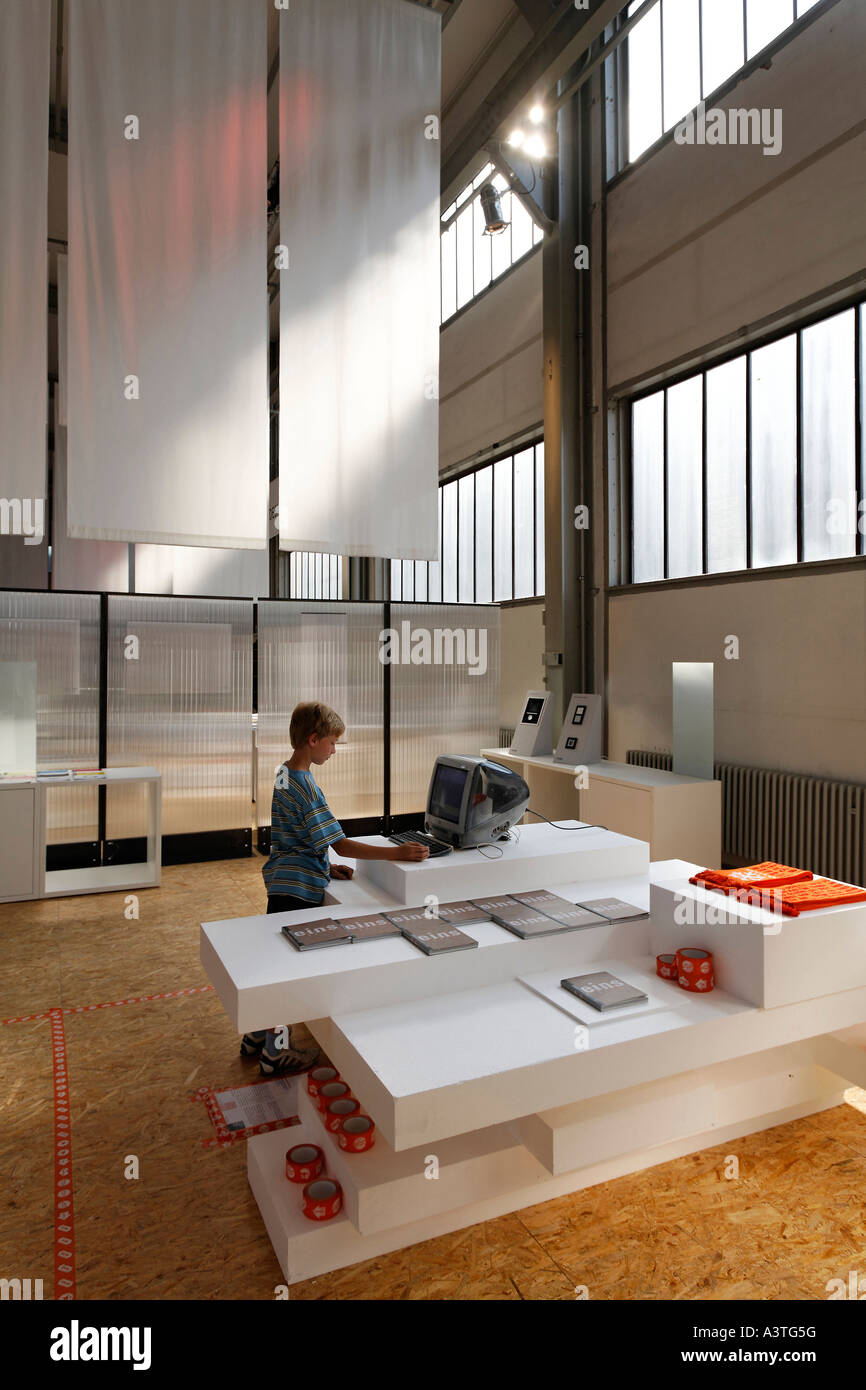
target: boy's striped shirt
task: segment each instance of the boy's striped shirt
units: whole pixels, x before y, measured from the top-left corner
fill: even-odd
[[[278,773],[273,793],[271,817],[271,853],[262,871],[268,894],[289,894],[314,904],[320,904],[330,879],[328,846],[344,837],[344,832],[330,810],[322,792],[309,771],[290,769],[284,763]]]

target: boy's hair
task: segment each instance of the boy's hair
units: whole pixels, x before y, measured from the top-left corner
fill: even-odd
[[[339,737],[345,732],[345,724],[338,714],[330,707],[321,702],[307,701],[297,704],[291,715],[289,735],[293,749],[301,748],[308,742],[312,734],[322,737],[330,736]]]

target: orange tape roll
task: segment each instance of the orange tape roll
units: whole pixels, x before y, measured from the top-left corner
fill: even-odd
[[[677,981],[680,987],[690,992],[706,993],[714,988],[713,958],[711,953],[700,948],[682,948],[676,952]]]
[[[359,1102],[353,1097],[347,1096],[330,1101],[326,1108],[324,1121],[326,1130],[333,1133],[338,1132],[344,1119],[359,1112],[360,1108]]]
[[[337,1138],[340,1148],[350,1153],[357,1153],[367,1151],[373,1147],[375,1140],[375,1127],[372,1120],[368,1116],[357,1114],[344,1118],[337,1133]]]
[[[323,1151],[317,1146],[312,1144],[298,1144],[286,1151],[286,1176],[289,1181],[295,1183],[308,1183],[319,1177],[324,1170],[325,1162]]]
[[[325,1113],[329,1103],[335,1100],[351,1097],[351,1093],[348,1084],[341,1080],[327,1082],[321,1086],[315,1097],[315,1101],[320,1112]]]
[[[656,972],[659,977],[673,980],[677,980],[678,976],[678,970],[676,954],[661,954],[656,957]]]
[[[338,1214],[342,1208],[342,1191],[339,1183],[329,1178],[319,1178],[305,1186],[303,1193],[303,1214],[309,1219],[316,1221],[324,1221],[332,1218]]]
[[[314,1100],[323,1084],[341,1080],[335,1068],[329,1066],[315,1067],[308,1073],[307,1082],[308,1093]]]

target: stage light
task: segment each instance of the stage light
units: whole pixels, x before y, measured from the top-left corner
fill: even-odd
[[[537,125],[542,123],[545,117],[545,113],[543,107],[537,104],[530,109],[529,118],[532,123]]]
[[[525,139],[525,135],[522,129],[516,128],[511,133],[508,138],[508,144],[515,148],[520,148],[523,144]]]
[[[503,232],[509,224],[503,217],[500,200],[500,193],[493,183],[488,182],[481,187],[480,194],[480,201],[485,220],[485,233],[493,235]]]
[[[543,139],[540,135],[534,135],[525,141],[523,148],[526,154],[535,159],[540,159],[544,158],[547,152],[545,143]]]

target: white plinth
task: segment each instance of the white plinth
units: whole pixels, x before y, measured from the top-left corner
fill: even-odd
[[[734,1124],[754,1122],[754,1128],[763,1128],[779,1112],[804,1114],[842,1102],[843,1088],[839,1076],[820,1066],[815,1045],[824,1040],[812,1039],[642,1085],[521,1118],[515,1127],[521,1139],[551,1173],[560,1174],[631,1152],[638,1136],[642,1145],[653,1147],[700,1134],[709,1134],[708,1143],[715,1143],[711,1133]]]
[[[342,1184],[348,1217],[363,1236],[454,1211],[471,1203],[509,1193],[517,1186],[528,1186],[548,1179],[549,1171],[530,1153],[510,1125],[493,1126],[438,1143],[433,1153],[427,1146],[396,1153],[377,1132],[375,1147],[363,1154],[346,1154],[324,1127],[320,1115],[304,1089],[299,1092],[299,1113],[305,1126],[316,1133],[315,1142],[326,1152],[328,1171]]]
[[[519,839],[481,850],[457,851],[419,863],[392,861],[364,861],[360,867],[365,876],[398,901],[411,906],[423,904],[429,893],[444,901],[523,891],[600,878],[617,878],[648,873],[650,848],[645,842],[607,830],[581,827],[580,821],[563,821],[560,829],[544,824],[519,826],[515,832]],[[369,837],[369,843],[389,843],[380,837]]]
[[[577,814],[583,821],[605,825],[621,833],[649,841],[651,858],[656,861],[674,854],[700,861],[702,867],[721,862],[721,783],[663,770],[603,760],[585,767],[586,785],[578,789],[574,784],[577,768],[553,761],[553,756],[521,757],[498,750],[483,750],[486,755],[520,772],[530,787],[532,808],[551,819]]]
[[[651,949],[654,954],[673,951],[682,946],[695,946],[713,952],[716,984],[742,998],[767,1009],[866,986],[866,902],[809,911],[796,918],[780,916],[762,908],[740,903],[724,894],[690,884],[687,875],[668,882],[653,884],[651,891]]]
[[[462,929],[480,943],[478,949],[428,958],[402,938],[390,938],[304,953],[296,951],[280,932],[284,922],[294,919],[315,920],[330,916],[336,918],[401,906],[378,889],[378,899],[369,894],[369,881],[332,881],[330,895],[343,900],[327,907],[202,924],[200,942],[201,961],[237,1031],[243,1032],[454,993],[548,969],[572,974],[574,964],[614,953],[645,955],[649,949],[647,920],[590,928],[525,942],[492,923]],[[533,878],[532,887],[553,887],[569,901],[615,895],[644,909],[648,907],[648,877],[640,876],[551,885]],[[662,872],[679,873],[679,861],[669,861]],[[360,887],[365,900],[357,901]]]

